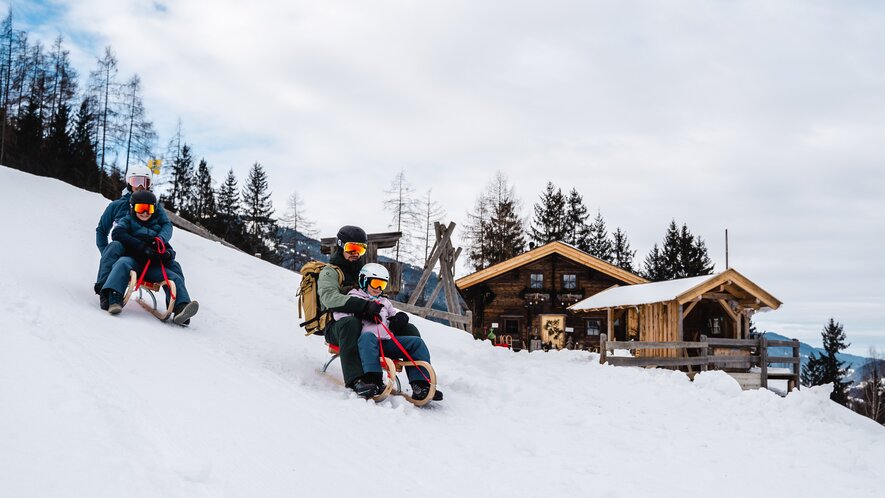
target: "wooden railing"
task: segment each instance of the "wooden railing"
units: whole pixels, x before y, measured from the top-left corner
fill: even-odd
[[[465,315],[461,315],[439,310],[416,306],[391,300],[391,304],[396,308],[425,318],[429,316],[449,321],[452,326],[456,324],[462,325],[466,331],[470,332],[472,329],[472,312],[468,310]]]
[[[759,366],[761,370],[761,387],[768,388],[768,380],[788,380],[788,391],[799,387],[799,371],[801,361],[799,355],[799,341],[795,339],[789,341],[769,340],[764,337],[756,339],[731,339],[709,338],[702,335],[698,341],[654,342],[632,341],[607,341],[607,334],[600,334],[600,363],[607,363],[617,366],[671,367],[698,367],[702,372],[723,365],[735,365],[739,368],[746,368],[748,364]],[[609,356],[608,352],[617,349],[636,351],[659,350],[664,349],[677,350],[681,353],[679,357],[625,357]],[[792,347],[792,355],[788,357],[769,356],[767,347]],[[771,363],[791,364],[792,369],[791,373],[769,373],[769,367]],[[724,349],[746,350],[747,354],[736,355],[710,354],[720,352]],[[697,350],[697,354],[693,356],[688,355],[688,350]]]

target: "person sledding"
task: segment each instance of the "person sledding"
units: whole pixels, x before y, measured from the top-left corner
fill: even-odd
[[[108,302],[108,312],[114,315],[121,312],[123,305],[123,295],[128,288],[130,271],[134,270],[148,281],[160,282],[167,279],[175,284],[175,300],[173,321],[180,325],[190,324],[190,318],[197,313],[199,306],[196,301],[191,301],[183,277],[172,268],[176,253],[161,235],[165,227],[155,214],[157,203],[156,195],[146,190],[140,190],[131,194],[129,199],[130,209],[128,215],[118,220],[111,234],[112,239],[123,246],[123,255],[114,264],[101,292]]]
[[[108,310],[109,306],[106,293],[101,292],[114,265],[125,252],[123,245],[118,241],[108,241],[109,234],[119,220],[128,216],[130,212],[130,196],[135,192],[146,190],[151,190],[151,171],[146,165],[133,165],[129,170],[126,176],[126,192],[118,199],[113,201],[106,207],[99,220],[96,230],[96,245],[101,255],[98,273],[94,287],[95,293],[99,295],[101,310]],[[161,225],[158,235],[167,245],[171,239],[173,226],[162,205],[157,202],[153,218]],[[183,279],[184,275],[178,262],[174,260],[167,266]]]
[[[379,359],[381,355],[395,359],[430,362],[429,350],[414,325],[410,323],[407,313],[397,311],[383,293],[389,282],[389,271],[383,266],[376,263],[368,263],[363,266],[359,273],[356,287],[348,292],[348,295],[379,306],[377,313],[368,318],[364,312],[361,322],[361,333],[358,340],[359,354],[364,375],[358,381],[363,388],[357,391],[362,396],[368,398],[372,397],[383,391],[382,369]],[[424,367],[406,366],[406,371],[412,391],[412,400],[424,400],[430,392],[428,373]],[[345,319],[354,315],[344,312],[336,312],[332,315],[336,321]],[[443,399],[442,391],[436,390],[433,396],[435,402]]]
[[[353,390],[362,397],[372,397],[377,388],[374,375],[367,376],[363,369],[358,344],[362,329],[362,320],[374,321],[374,317],[379,315],[381,306],[377,303],[348,295],[348,291],[357,285],[359,272],[365,262],[363,258],[367,249],[367,236],[365,231],[359,227],[347,225],[337,232],[336,241],[328,264],[323,267],[317,278],[317,293],[322,309],[346,314],[339,320],[333,320],[319,333],[324,335],[326,342],[339,347],[339,354],[345,386]],[[414,326],[402,332],[401,335],[420,335]]]

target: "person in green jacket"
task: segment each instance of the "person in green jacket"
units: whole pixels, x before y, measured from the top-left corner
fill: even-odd
[[[367,234],[361,227],[346,225],[339,230],[336,237],[336,245],[332,252],[328,265],[321,270],[317,280],[317,292],[322,309],[337,312],[348,313],[353,315],[329,323],[323,332],[327,343],[339,346],[339,353],[345,385],[363,397],[370,397],[376,390],[376,374],[366,374],[363,370],[359,354],[358,341],[362,331],[362,320],[373,322],[376,316],[380,317],[381,306],[377,302],[364,300],[347,294],[352,288],[356,287],[359,273],[365,262],[364,258],[367,248]],[[416,327],[408,323],[397,335],[421,336]],[[339,284],[339,269],[343,275],[343,281]]]

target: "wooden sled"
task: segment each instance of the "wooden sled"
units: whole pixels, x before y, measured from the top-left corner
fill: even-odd
[[[426,369],[430,380],[430,390],[427,396],[421,400],[416,400],[403,391],[397,373],[402,371],[404,367],[413,366],[411,361],[405,360],[395,360],[388,357],[380,358],[385,366],[385,372],[388,378],[384,390],[372,399],[376,402],[382,401],[390,395],[396,395],[401,396],[414,405],[419,407],[428,404],[433,398],[435,394],[437,381],[435,371],[429,363],[424,361],[416,361],[415,365],[422,367]],[[325,373],[327,369],[339,356],[339,347],[331,344],[326,344],[329,352],[332,356],[322,367],[321,373]]]
[[[175,283],[171,281],[155,283],[144,281],[138,289],[138,294],[136,297],[136,302],[158,319],[165,322],[171,317],[175,302]],[[125,306],[133,293],[137,284],[138,276],[134,270],[131,270],[129,284],[123,299],[123,305]],[[170,298],[169,303],[162,311],[158,307],[158,301],[156,295],[164,286],[168,288],[164,291],[173,297]],[[150,297],[150,304],[145,298],[145,294]]]

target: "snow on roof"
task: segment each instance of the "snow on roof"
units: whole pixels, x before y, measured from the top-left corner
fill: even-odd
[[[706,281],[715,278],[718,274],[707,275],[660,282],[655,282],[616,287],[608,289],[587,298],[569,307],[573,311],[589,310],[622,306],[628,306],[661,302],[670,301],[689,290]]]

